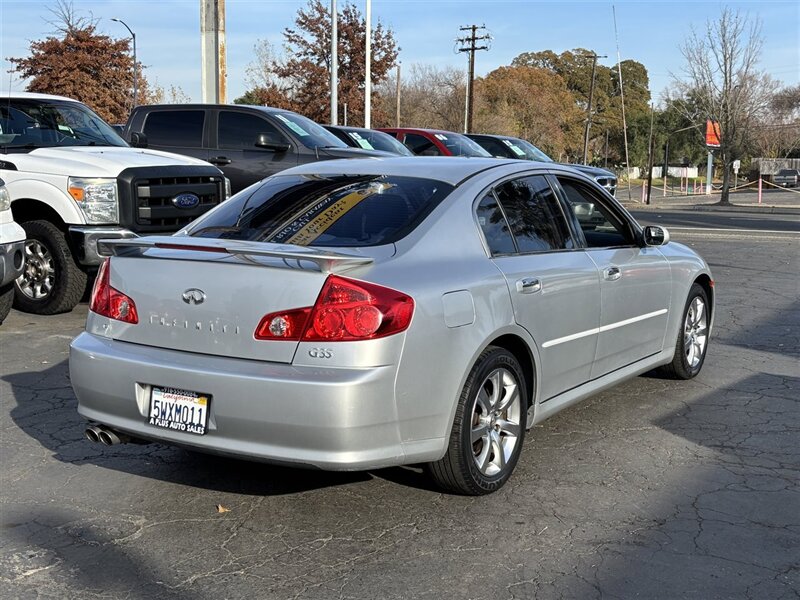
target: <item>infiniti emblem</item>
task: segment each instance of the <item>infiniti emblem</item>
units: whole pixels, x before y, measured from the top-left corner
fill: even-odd
[[[196,288],[190,288],[183,292],[182,297],[183,301],[188,304],[193,305],[198,305],[203,303],[206,297],[205,293],[201,290]]]

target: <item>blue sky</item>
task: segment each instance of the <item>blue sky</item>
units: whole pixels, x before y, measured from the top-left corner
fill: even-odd
[[[492,50],[477,55],[476,72],[480,75],[509,62],[521,52],[550,49],[559,52],[580,46],[609,57],[599,62],[611,66],[617,61],[611,2],[536,2],[528,0],[373,0],[373,18],[393,28],[400,47],[403,64],[422,63],[466,67],[465,56],[453,52],[459,25],[485,24],[494,37]],[[800,84],[800,3],[794,0],[762,2],[675,2],[615,1],[621,58],[641,61],[649,71],[653,96],[657,99],[683,62],[677,47],[692,26],[703,27],[706,20],[714,18],[726,3],[762,20],[764,43],[761,67],[786,84]],[[193,100],[200,101],[199,0],[73,0],[78,13],[94,15],[101,31],[120,38],[128,33],[120,24],[109,21],[113,16],[124,20],[137,33],[138,53],[149,80],[165,87],[178,84]],[[227,28],[229,101],[245,90],[245,70],[252,59],[252,49],[258,38],[267,39],[280,49],[284,27],[291,26],[298,8],[306,4],[304,0],[227,0]],[[0,88],[24,89],[23,81],[10,79],[8,57],[26,56],[30,40],[44,37],[53,29],[46,21],[51,0],[0,0],[0,57],[2,61]],[[365,0],[354,1],[363,12]]]

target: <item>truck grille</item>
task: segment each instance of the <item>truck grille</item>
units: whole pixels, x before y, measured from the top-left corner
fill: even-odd
[[[598,184],[605,188],[612,196],[615,195],[617,184],[617,179],[613,177],[601,177],[603,176],[594,178]]]
[[[188,166],[184,167],[128,169],[129,176],[124,178],[119,188],[126,190],[128,196],[122,222],[133,231],[140,234],[177,231],[224,200],[225,196],[224,178],[218,170],[213,167]],[[195,206],[181,207],[177,206],[173,199],[183,194],[190,194],[198,197],[199,201]]]

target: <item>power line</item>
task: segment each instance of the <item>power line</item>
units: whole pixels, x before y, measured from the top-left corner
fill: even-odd
[[[481,50],[489,50],[492,37],[488,33],[478,36],[478,31],[486,29],[485,25],[460,26],[459,31],[469,31],[470,35],[467,37],[456,38],[456,43],[460,43],[461,47],[456,50],[459,52],[469,52],[469,65],[467,87],[465,128],[465,133],[472,132],[473,114],[474,66],[475,62],[475,52]],[[487,42],[483,45],[479,46],[477,44],[484,40]]]

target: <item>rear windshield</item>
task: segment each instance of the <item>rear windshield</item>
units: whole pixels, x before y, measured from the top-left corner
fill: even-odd
[[[436,180],[397,176],[361,176],[277,175],[265,180],[255,192],[250,188],[235,196],[193,223],[186,231],[190,236],[269,242],[303,246],[348,247],[372,246],[393,243],[409,233],[453,190],[453,186]]]

